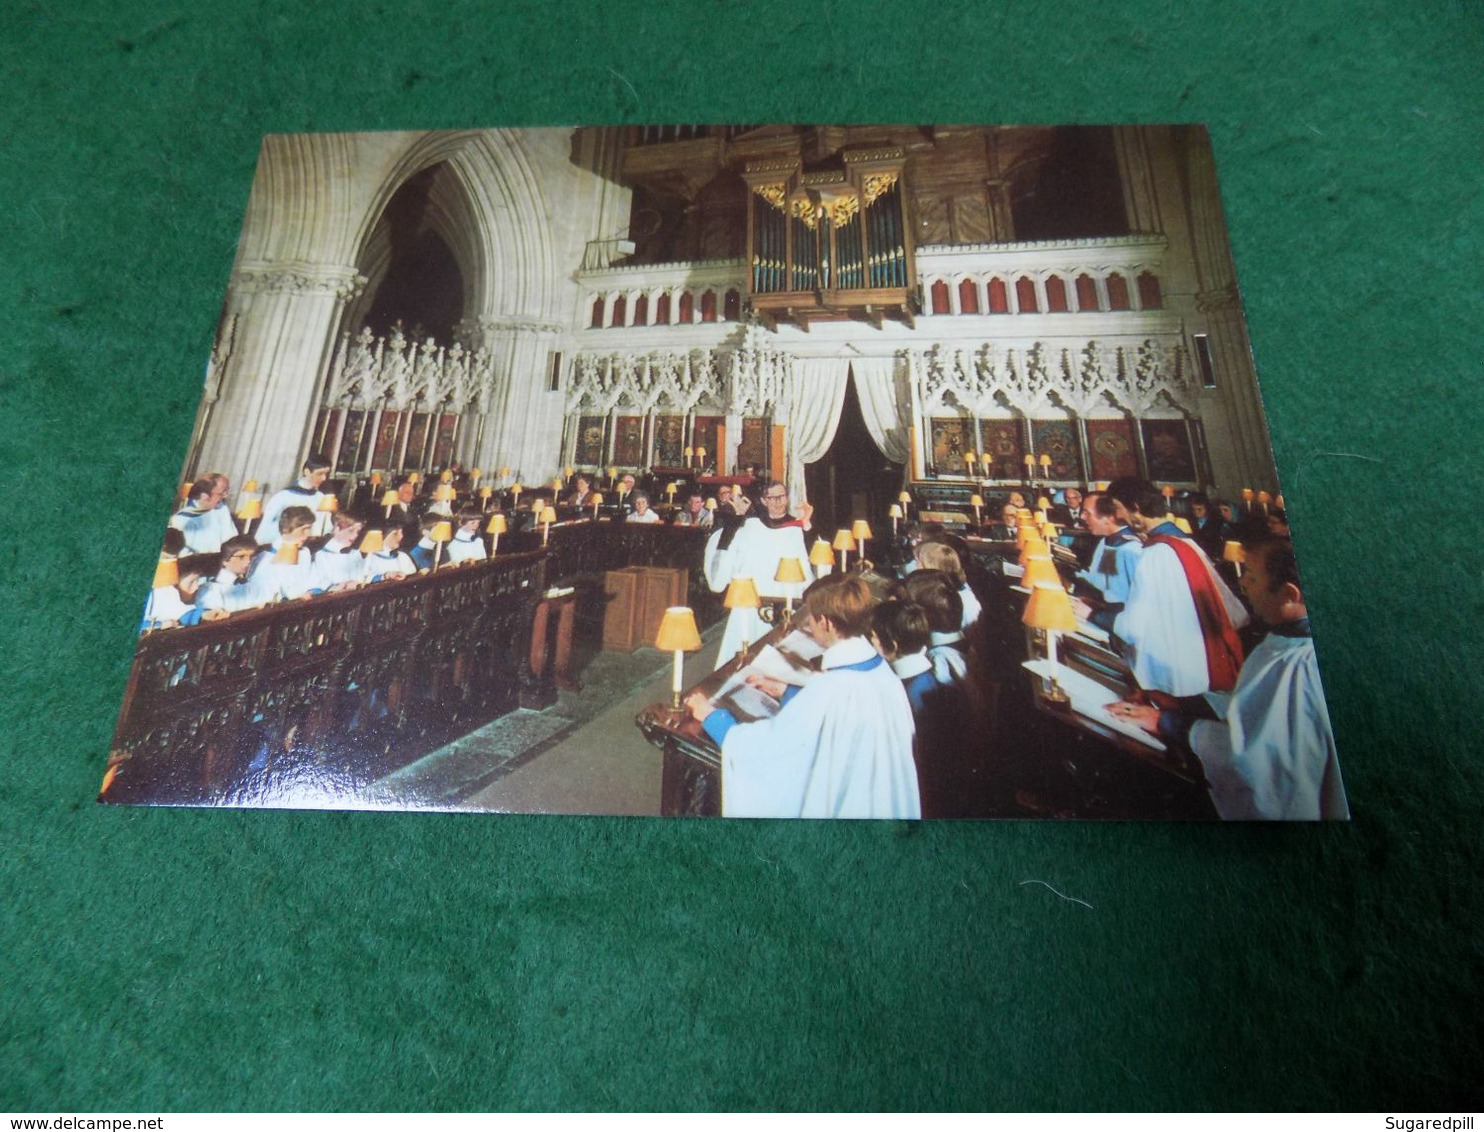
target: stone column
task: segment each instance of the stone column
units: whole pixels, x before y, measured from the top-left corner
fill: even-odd
[[[548,481],[562,468],[564,393],[549,391],[548,377],[552,351],[563,346],[560,326],[517,318],[493,318],[480,320],[480,344],[489,350],[493,359],[492,385],[488,392],[488,418],[476,458],[481,468],[509,466],[529,483]]]
[[[1146,141],[1145,126],[1117,126],[1113,128],[1114,143],[1119,169],[1129,233],[1157,233],[1163,231]]]
[[[232,354],[220,377],[220,383],[208,430],[202,437],[198,468],[227,474],[235,485],[253,477],[276,489],[294,481],[314,439],[315,417],[346,302],[356,296],[367,281],[352,267],[330,264],[308,265],[247,264],[235,271],[228,289],[227,308],[235,318]]]

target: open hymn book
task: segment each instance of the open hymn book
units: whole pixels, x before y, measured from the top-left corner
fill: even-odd
[[[777,646],[765,645],[758,649],[750,663],[741,667],[724,682],[713,699],[715,706],[728,709],[739,722],[750,722],[775,716],[781,708],[781,702],[747,682],[748,675],[758,675],[796,686],[803,686],[820,673],[819,662],[824,650],[811,638],[796,628],[780,641]]]

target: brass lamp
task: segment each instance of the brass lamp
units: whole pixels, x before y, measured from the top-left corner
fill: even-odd
[[[1025,625],[1045,632],[1047,643],[1047,658],[1054,674],[1057,664],[1056,644],[1058,631],[1076,631],[1077,623],[1069,594],[1058,582],[1042,582],[1034,586],[1022,619]],[[1064,706],[1069,704],[1069,697],[1061,688],[1053,674],[1047,698],[1053,705]]]
[[[359,545],[360,552],[367,555],[379,552],[383,549],[384,543],[383,531],[377,530],[368,530],[363,537]]]
[[[803,562],[796,557],[781,557],[774,581],[785,585],[785,605],[786,613],[791,616],[793,611],[794,586],[807,582],[807,577]]]
[[[436,571],[440,564],[441,554],[444,544],[453,538],[452,525],[449,521],[439,521],[429,533],[429,537],[435,542],[435,559],[433,569]]]
[[[724,607],[728,609],[756,609],[760,607],[761,601],[754,580],[749,577],[736,577],[730,582],[723,601]],[[744,627],[742,639],[741,654],[745,657],[749,644],[747,631]]]
[[[692,610],[688,607],[668,607],[665,612],[655,642],[655,648],[674,653],[672,688],[672,708],[677,711],[681,708],[681,696],[683,684],[683,652],[700,650],[702,644]]]
[[[485,529],[492,536],[491,555],[492,559],[497,551],[499,536],[507,531],[507,523],[503,512],[493,512]]]
[[[856,541],[851,530],[842,528],[837,530],[832,543],[833,549],[841,551],[841,567],[842,573],[848,569],[848,555],[850,551],[856,549]]]
[[[1233,564],[1237,575],[1240,579],[1242,567],[1245,562],[1245,551],[1241,543],[1233,540],[1224,542],[1222,558],[1225,561]]]
[[[1060,585],[1060,578],[1053,561],[1049,555],[1030,555],[1026,560],[1025,571],[1021,584],[1034,594],[1036,586],[1041,583]]]
[[[157,563],[152,583],[153,588],[176,585],[179,580],[179,568],[177,558],[161,555]]]
[[[539,512],[539,520],[542,525],[543,530],[542,537],[542,546],[546,547],[549,537],[549,533],[550,525],[555,522],[557,518],[555,510],[551,505],[544,505]]]
[[[834,558],[831,545],[822,538],[817,538],[810,550],[809,559],[810,564],[815,567],[818,576],[822,576],[832,568],[834,563]]]

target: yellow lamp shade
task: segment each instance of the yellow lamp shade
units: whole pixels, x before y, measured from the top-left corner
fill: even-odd
[[[181,485],[178,495],[178,500],[185,501],[189,496],[192,484],[189,481]]]
[[[1257,493],[1257,500],[1261,503],[1266,504],[1270,502],[1272,498],[1270,493],[1264,490]]]
[[[451,502],[456,496],[455,490],[451,484],[441,484],[434,490],[434,500],[440,502]]]
[[[911,500],[911,496],[910,493],[906,491],[899,492],[898,502],[904,505],[910,504]]]
[[[453,479],[453,473],[451,469],[445,469],[440,476],[440,482],[446,484],[451,483]]]
[[[554,491],[559,492],[561,491],[563,480],[559,477],[553,478],[553,480],[551,485]]]
[[[1245,563],[1245,550],[1239,541],[1228,541],[1224,543],[1222,557],[1224,561],[1234,563]]]
[[[1019,559],[1019,564],[1024,570],[1032,558],[1039,557],[1050,559],[1050,550],[1045,542],[1038,538],[1023,545]]]
[[[479,489],[479,495],[482,500],[488,500],[494,490],[488,486],[484,486]]]
[[[718,501],[714,498],[707,498],[704,505],[706,509],[714,512],[718,507]]]
[[[518,495],[525,490],[523,486],[518,480],[512,485],[511,489],[512,493]]]
[[[610,479],[615,479],[617,476],[617,468],[612,466],[607,468],[607,474]]]
[[[414,484],[421,482],[422,477],[421,472],[413,471],[407,476],[407,481]]]
[[[158,560],[151,587],[173,586],[179,582],[179,567],[176,559],[162,555]]]
[[[554,508],[548,505],[542,508],[540,512],[539,521],[543,524],[548,524],[556,522],[557,516]]]
[[[708,450],[703,446],[698,446],[696,449],[696,455],[698,459],[704,460]]]
[[[686,446],[683,450],[683,455],[688,458],[694,455],[694,449],[690,446]]]
[[[856,541],[851,531],[843,528],[837,530],[832,543],[833,549],[838,550],[851,551],[856,549]]]
[[[1243,488],[1241,491],[1241,498],[1245,501],[1251,501],[1254,497],[1254,491],[1250,488]]]
[[[338,512],[338,498],[333,495],[325,495],[321,497],[316,509],[321,512],[325,512],[334,513]]]
[[[262,502],[260,498],[254,498],[244,501],[237,511],[237,518],[247,521],[262,518]]]
[[[381,485],[383,478],[381,472],[371,472],[368,483],[373,487]]]
[[[666,651],[695,651],[701,648],[702,644],[693,613],[689,607],[668,607],[665,612],[655,642],[655,648]]]
[[[1097,481],[1094,486],[1094,490],[1100,492],[1107,491],[1111,481]]]
[[[486,533],[497,535],[505,533],[507,529],[507,523],[504,514],[500,512],[496,512],[492,514],[486,527]]]
[[[1044,453],[1039,456],[1039,463],[1044,468],[1048,468],[1052,462],[1049,454],[1044,454]]]
[[[758,608],[760,604],[760,599],[755,583],[751,577],[737,577],[731,581],[724,597],[724,607],[729,609],[744,608]]]
[[[983,497],[977,494],[973,494],[970,498],[970,506],[976,508],[984,508],[984,502]]]
[[[1024,625],[1043,630],[1076,631],[1077,623],[1070,597],[1059,582],[1042,582],[1034,586],[1022,619]]]
[[[397,490],[388,490],[383,493],[380,505],[384,507],[395,506],[399,501],[399,496]]]
[[[436,542],[447,542],[451,540],[453,535],[451,522],[443,521],[436,524],[429,533],[429,537]]]
[[[508,467],[501,467],[498,472],[498,475],[503,478],[508,477],[511,473],[511,469]]]
[[[1023,523],[1016,528],[1016,543],[1023,548],[1029,543],[1043,543],[1044,541],[1038,529],[1029,523]]]
[[[1036,503],[1036,509],[1041,512],[1048,511],[1052,503],[1047,496],[1043,495],[1037,498]]]
[[[603,501],[603,495],[599,492],[592,492],[590,496],[590,502],[592,506],[597,507],[602,505]]]
[[[564,469],[564,475],[569,478],[573,475],[575,469],[571,466],[566,466]]]
[[[967,464],[972,465],[977,462],[978,458],[977,454],[972,450],[964,453],[964,458]]]
[[[867,520],[862,519],[853,521],[851,532],[854,538],[860,542],[864,542],[872,538],[872,533]]]
[[[774,580],[781,583],[795,584],[805,582],[807,578],[803,563],[796,557],[785,557],[780,559],[779,565]]]
[[[1167,499],[1173,498],[1175,491],[1173,486],[1167,484],[1161,487],[1161,494]]]
[[[1026,467],[1032,467],[1035,463],[1035,457],[1031,454],[1026,454],[1023,458],[1023,462]]]
[[[1043,538],[1049,543],[1055,541],[1058,536],[1058,530],[1053,524],[1046,522],[1041,525],[1040,529]]]
[[[899,519],[903,518],[903,511],[901,505],[893,503],[889,509],[889,517],[893,519]]]
[[[483,473],[481,469],[477,467],[470,470],[469,475],[473,481],[477,481],[482,477]]]
[[[1039,508],[1034,513],[1034,522],[1039,526],[1043,526],[1047,521],[1047,511],[1043,508]]]
[[[817,538],[811,548],[809,558],[811,564],[817,566],[833,566],[834,558],[831,545],[822,538]]]
[[[249,493],[259,491],[259,482],[255,479],[249,479],[243,486],[243,491]]]
[[[384,543],[383,531],[378,530],[368,530],[364,535],[359,545],[360,551],[365,554],[375,553],[382,550]]]
[[[1185,517],[1175,516],[1173,519],[1174,524],[1183,532],[1188,535],[1194,534],[1189,522]]]
[[[1029,555],[1025,568],[1025,574],[1021,582],[1022,586],[1033,590],[1038,583],[1047,583],[1060,586],[1060,578],[1052,559],[1047,555]]]
[[[1286,510],[1283,496],[1280,492],[1276,497],[1274,501],[1277,507],[1281,510]]]
[[[291,565],[297,563],[299,559],[300,547],[298,543],[287,542],[283,544],[275,554],[274,561],[281,564]]]

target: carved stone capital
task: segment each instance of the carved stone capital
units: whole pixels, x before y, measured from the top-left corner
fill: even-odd
[[[1225,286],[1196,293],[1196,308],[1203,313],[1217,313],[1237,308],[1239,304],[1239,292],[1237,286],[1234,282]]]
[[[292,263],[288,264],[248,263],[238,268],[231,280],[232,289],[244,294],[281,293],[304,295],[332,294],[342,301],[347,301],[360,295],[368,281],[353,267],[329,264]]]

